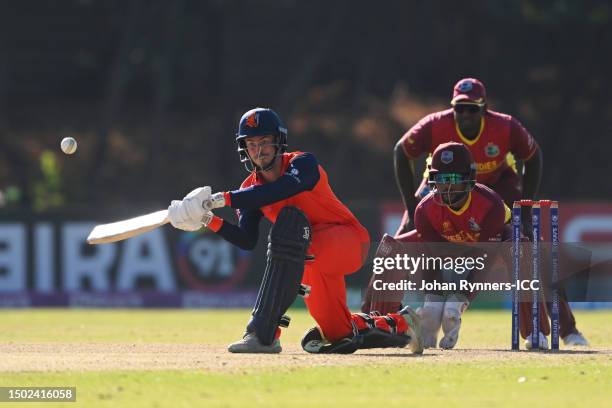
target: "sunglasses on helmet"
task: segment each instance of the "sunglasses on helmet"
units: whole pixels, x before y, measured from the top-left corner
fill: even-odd
[[[432,176],[434,182],[440,184],[459,184],[463,183],[466,179],[466,175],[459,173],[439,173]]]

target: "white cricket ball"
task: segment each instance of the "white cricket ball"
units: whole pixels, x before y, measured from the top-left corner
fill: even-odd
[[[61,142],[60,147],[61,145],[61,150],[66,154],[72,154],[76,152],[77,148],[77,144],[76,140],[72,137],[65,137]]]

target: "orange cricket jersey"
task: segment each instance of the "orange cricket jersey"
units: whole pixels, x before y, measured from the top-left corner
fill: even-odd
[[[320,164],[319,167],[320,178],[312,190],[302,192],[283,200],[261,207],[261,211],[267,219],[274,223],[281,209],[286,206],[295,206],[304,212],[316,232],[316,226],[325,224],[348,225],[354,226],[363,241],[369,241],[369,235],[367,231],[347,207],[336,197],[329,184],[327,174]],[[293,152],[284,153],[282,157],[282,169],[281,174],[284,174],[292,160],[304,152],[295,151]],[[252,172],[244,181],[241,185],[241,189],[256,185],[263,184],[258,178],[256,172]]]

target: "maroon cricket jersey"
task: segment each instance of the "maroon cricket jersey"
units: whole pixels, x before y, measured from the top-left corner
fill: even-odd
[[[511,211],[504,203],[499,195],[489,188],[481,184],[477,183],[470,193],[466,202],[461,209],[455,211],[447,206],[441,204],[439,198],[436,198],[433,192],[424,197],[416,208],[415,215],[415,227],[421,238],[427,242],[484,242],[502,233],[505,223],[510,220]]]
[[[527,160],[533,155],[537,148],[536,142],[518,120],[508,115],[488,110],[483,117],[479,134],[474,140],[467,139],[461,132],[455,122],[452,109],[433,113],[422,119],[405,134],[400,141],[406,155],[410,158],[416,158],[424,153],[432,153],[438,145],[452,141],[464,144],[468,146],[477,165],[477,182],[493,186],[499,179],[502,174],[510,165],[507,158],[508,153],[512,153],[517,160]]]

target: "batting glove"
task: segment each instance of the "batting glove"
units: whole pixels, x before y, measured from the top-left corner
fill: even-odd
[[[211,188],[207,186],[198,188],[192,191],[182,200],[173,200],[168,208],[168,217],[172,225],[176,228],[187,231],[195,231],[201,228],[204,223],[206,227],[212,218],[212,214],[203,207],[204,201],[210,199]]]
[[[225,206],[226,204],[225,195],[223,192],[219,192],[214,194],[208,199],[203,202],[203,207],[207,210],[209,211],[217,208],[221,208]]]

